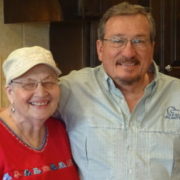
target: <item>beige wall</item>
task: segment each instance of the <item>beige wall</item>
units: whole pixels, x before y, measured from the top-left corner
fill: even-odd
[[[5,80],[2,69],[2,63],[13,50],[23,47],[33,46],[36,45],[41,46],[47,49],[49,49],[49,23],[33,23],[13,24],[4,24],[3,9],[3,0],[0,0],[0,68],[1,66],[0,75],[0,108],[3,107],[7,107],[8,105],[9,104],[4,90]]]

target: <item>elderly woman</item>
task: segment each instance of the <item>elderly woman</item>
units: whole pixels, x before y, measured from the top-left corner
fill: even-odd
[[[61,73],[61,72],[56,66],[51,53],[41,47],[35,46],[36,47],[23,48],[16,50],[10,54],[3,64],[3,69],[6,79],[5,89],[10,103],[9,107],[0,113],[0,179],[7,180],[13,179],[54,180],[64,179],[65,180],[79,180],[76,167],[73,162],[68,138],[63,123],[51,117],[50,117],[54,112],[57,106],[59,98],[58,77]]]

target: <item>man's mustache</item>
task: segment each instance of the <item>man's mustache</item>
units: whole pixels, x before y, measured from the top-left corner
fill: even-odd
[[[129,58],[124,57],[120,58],[119,60],[117,60],[116,64],[128,63],[131,64],[140,64],[139,60],[135,58]]]

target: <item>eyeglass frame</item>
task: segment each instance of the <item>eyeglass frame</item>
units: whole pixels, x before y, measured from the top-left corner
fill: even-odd
[[[140,49],[144,49],[147,47],[145,46],[142,48],[136,48],[138,47],[134,46],[134,42],[133,41],[141,40],[145,40],[146,41],[145,44],[142,45],[148,44],[151,43],[151,40],[146,38],[137,38],[129,39],[123,38],[116,36],[112,36],[114,37],[111,37],[107,39],[103,39],[103,41],[105,41],[109,42],[111,47],[115,48],[119,48],[124,49],[126,46],[128,42],[129,41],[130,41],[132,46],[133,46],[133,48],[138,49],[142,50]],[[118,47],[112,46],[116,43],[111,40],[114,38],[118,38],[118,40],[124,40],[124,44],[121,46]],[[138,45],[137,43],[136,45]]]
[[[33,89],[26,89],[24,86],[28,84],[23,84],[23,82],[21,81],[25,81],[27,80],[18,81],[20,82],[12,80],[11,80],[9,84],[13,83],[17,83],[22,85],[21,86],[26,90],[30,90],[28,91],[33,90],[35,90],[38,86],[38,85],[40,82],[42,86],[46,89],[53,89],[55,86],[55,84],[56,86],[59,81],[58,77],[57,79],[55,78],[50,78],[56,80],[56,83],[51,87],[50,88],[44,87],[43,82],[44,81],[48,79],[46,78],[40,81],[37,81],[33,79],[30,80],[35,82],[35,85]]]

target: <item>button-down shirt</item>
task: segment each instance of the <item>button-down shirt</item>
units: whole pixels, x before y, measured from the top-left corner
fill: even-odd
[[[71,145],[73,157],[79,168],[80,180],[180,180],[180,80],[175,78],[170,77],[158,72],[158,69],[154,62],[149,70],[155,73],[154,79],[145,89],[143,96],[134,109],[132,113],[130,113],[128,106],[124,97],[120,90],[116,88],[111,78],[105,72],[102,65],[95,68],[85,68],[79,71],[74,71],[60,79],[60,87],[61,95],[59,107],[56,113],[57,117],[59,112],[62,118],[65,122]]]

